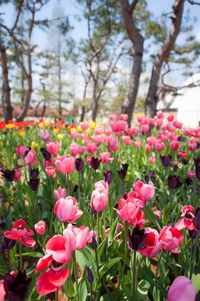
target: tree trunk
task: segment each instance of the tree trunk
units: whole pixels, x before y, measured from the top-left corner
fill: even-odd
[[[158,89],[158,85],[163,64],[165,62],[169,59],[170,52],[174,46],[177,37],[180,31],[185,0],[175,0],[175,2],[173,6],[173,12],[171,29],[162,46],[155,58],[153,65],[150,82],[148,91],[147,96],[145,102],[145,114],[150,117],[154,117],[156,113],[156,111],[158,100],[158,94],[157,96]]]
[[[92,110],[92,121],[96,121],[97,114],[99,105],[98,102],[100,101],[97,99],[93,99]]]
[[[131,75],[130,76],[128,94],[122,106],[122,113],[128,114],[128,123],[130,127],[131,122],[135,104],[139,86],[140,77],[142,69],[143,47],[144,40],[139,30],[136,26],[133,14],[139,0],[133,0],[130,5],[128,0],[120,0],[120,2],[122,13],[123,20],[126,32],[133,46],[134,53],[134,57]]]
[[[32,74],[29,74],[27,78],[28,84],[28,89],[26,93],[25,102],[24,106],[21,112],[17,118],[16,118],[18,122],[23,121],[27,114],[30,104],[32,93],[33,88],[32,83]]]
[[[3,79],[2,84],[2,108],[4,121],[6,122],[12,119],[12,115],[13,109],[11,103],[10,93],[11,89],[9,84],[8,71],[8,65],[7,58],[6,49],[2,44],[0,40],[1,63],[2,67],[2,75]]]
[[[138,93],[139,83],[142,66],[143,48],[143,43],[141,46],[141,51],[137,53],[135,53],[135,57],[133,62],[132,71],[130,75],[129,83],[128,94],[122,106],[122,113],[128,115],[128,122],[129,126],[130,126],[134,109],[136,101],[137,93]]]
[[[158,82],[159,82],[162,65],[163,64],[158,58],[157,62],[156,59],[153,65],[151,77],[149,87],[147,96],[145,102],[145,115],[149,117],[153,117],[156,115],[157,111],[158,95],[157,96],[158,86]]]
[[[84,120],[85,116],[85,108],[84,104],[81,108],[81,112],[80,121],[81,122]]]

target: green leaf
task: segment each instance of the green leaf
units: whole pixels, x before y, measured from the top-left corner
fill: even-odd
[[[25,256],[30,257],[39,258],[43,256],[43,254],[39,252],[28,252],[20,254],[24,257]],[[17,254],[16,253],[15,257],[19,257],[21,255]]]
[[[121,260],[121,257],[115,257],[117,258],[109,259],[109,261],[104,264],[100,269],[100,271],[99,269],[100,275],[101,277],[106,274],[111,267],[112,267]]]
[[[145,280],[141,280],[138,285],[138,288],[137,289],[139,293],[143,295],[147,295],[148,291],[150,287],[150,283],[149,282]]]
[[[193,284],[195,288],[197,293],[200,291],[200,274],[195,274],[197,275],[193,274],[192,277],[192,284]]]
[[[114,237],[116,233],[118,221],[119,220],[118,217],[117,217],[111,227],[108,237],[108,245],[109,247],[112,243],[114,239]]]

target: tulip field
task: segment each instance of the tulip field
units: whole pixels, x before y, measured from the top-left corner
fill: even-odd
[[[161,111],[153,118],[139,118],[135,124],[129,127],[127,121],[127,115],[110,115],[105,122],[81,122],[77,124],[69,124],[63,120],[53,122],[43,119],[35,121],[0,123],[0,293],[0,301],[34,301],[38,300],[73,301],[193,301],[200,300],[200,139],[200,128],[187,128],[172,115],[165,116]]]

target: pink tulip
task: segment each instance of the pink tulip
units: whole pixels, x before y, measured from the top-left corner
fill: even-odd
[[[54,212],[59,220],[63,222],[66,222],[71,223],[78,219],[82,216],[83,212],[80,210],[79,209],[77,205],[77,201],[76,198],[70,196],[66,198],[61,198],[58,200],[57,201],[54,208]]]
[[[63,174],[67,174],[72,173],[75,169],[75,158],[73,157],[67,156],[64,156],[60,157],[61,158],[55,160],[55,165],[57,169],[58,170]]]
[[[159,152],[163,151],[164,149],[164,143],[162,142],[156,142],[155,145],[155,149]]]
[[[80,126],[83,131],[87,130],[89,126],[88,122],[80,122]]]
[[[119,208],[117,211],[118,216],[122,221],[127,222],[133,226],[134,227],[137,225],[139,225],[139,227],[143,227],[144,223],[145,223],[144,216],[144,212],[140,210],[138,206],[131,200],[128,198],[127,200],[123,199],[120,199],[118,204]]]
[[[141,130],[142,128],[142,132],[146,133],[149,132],[149,128],[150,130],[149,125],[145,124],[143,126],[142,124]]]
[[[25,161],[26,165],[28,165],[32,163],[38,163],[38,160],[37,160],[35,151],[31,150],[30,150],[27,155],[26,154]]]
[[[153,149],[151,145],[147,143],[145,146],[145,148],[148,153],[152,152],[152,148]]]
[[[89,153],[93,153],[97,151],[98,147],[95,143],[88,142],[86,145],[86,147]]]
[[[173,122],[173,126],[177,128],[177,129],[181,129],[183,125],[182,123],[176,120]]]
[[[122,140],[125,145],[129,145],[132,144],[132,141],[130,137],[128,136],[122,136]]]
[[[95,211],[99,212],[103,212],[105,210],[108,199],[108,194],[106,190],[102,191],[104,192],[97,191],[99,190],[94,190],[91,197],[91,206]]]
[[[108,137],[107,141],[109,150],[112,152],[116,152],[119,147],[119,143],[117,138],[112,136],[110,137]]]
[[[79,133],[75,131],[71,131],[70,134],[73,139],[77,139],[79,137]]]
[[[168,121],[171,122],[174,120],[174,115],[169,115],[167,118]]]
[[[75,143],[72,143],[70,146],[70,153],[74,156],[76,156],[80,154],[83,154],[85,150],[84,146],[81,146]]]
[[[60,147],[60,144],[56,141],[48,141],[46,147],[47,147],[47,151],[52,155],[57,155],[59,151]]]
[[[156,162],[156,158],[154,157],[149,157],[148,160],[150,164],[154,164]]]
[[[151,182],[148,183],[150,184],[145,184],[141,181],[138,181],[134,183],[133,186],[134,191],[135,191],[141,195],[143,200],[145,203],[152,199],[153,198],[155,193],[155,189],[153,183]]]
[[[15,169],[14,181],[15,180],[19,180],[20,179],[22,174],[21,169]]]
[[[137,139],[134,143],[135,147],[138,149],[140,149],[141,145],[141,142],[138,140]]]
[[[101,152],[100,155],[101,162],[105,164],[109,163],[111,160],[111,156],[110,152]]]
[[[29,150],[29,148],[25,146],[20,146],[22,145],[18,146],[17,145],[16,151],[18,156],[24,156],[26,152],[30,151]]]
[[[178,248],[182,243],[184,239],[184,238],[182,234],[176,227],[166,226],[161,230],[160,235],[160,242],[163,249],[166,250],[170,251],[174,253],[178,253],[179,252]]]
[[[6,294],[4,286],[4,280],[0,280],[0,301],[3,301]]]
[[[175,278],[168,291],[167,300],[168,301],[195,301],[196,299],[196,292],[194,287],[192,283],[187,277],[183,276],[179,276]]]
[[[171,141],[170,145],[170,149],[176,151],[179,149],[180,143],[179,141],[174,139],[174,140]]]
[[[35,231],[39,234],[42,235],[45,233],[46,229],[46,223],[42,220],[41,220],[37,222],[34,226]]]
[[[53,177],[55,175],[56,171],[55,167],[51,166],[47,166],[45,169],[46,174],[50,177]]]
[[[45,246],[46,252],[49,255],[51,255],[53,260],[59,263],[67,263],[70,261],[72,253],[72,249],[70,245],[67,245],[66,247],[66,239],[61,235],[54,235],[53,237],[49,239]]]
[[[66,198],[67,193],[66,195],[66,189],[64,188],[59,187],[57,190],[54,190],[54,196],[56,200],[60,199],[61,198]]]
[[[77,227],[72,225],[73,224],[68,224],[67,228],[64,230],[63,234],[66,240],[66,245],[70,244],[72,250],[79,250],[84,249],[90,238],[90,233],[91,235],[89,228],[84,226]]]
[[[150,228],[146,227],[148,228],[145,228],[145,233],[147,234],[144,246],[140,251],[139,249],[139,253],[147,257],[152,258],[156,257],[160,250],[161,246],[159,240],[159,234],[157,231],[157,230]]]

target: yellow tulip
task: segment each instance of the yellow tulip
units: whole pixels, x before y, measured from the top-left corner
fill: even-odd
[[[6,128],[9,129],[15,128],[15,124],[11,123],[7,124],[6,123]]]
[[[38,147],[38,143],[37,143],[34,141],[32,141],[31,145],[31,149],[33,149],[33,150],[37,148]]]
[[[93,129],[95,128],[96,124],[94,121],[91,121],[89,125],[90,128]]]
[[[60,134],[57,135],[57,139],[60,141],[63,140],[64,136],[64,135],[60,133]]]

